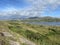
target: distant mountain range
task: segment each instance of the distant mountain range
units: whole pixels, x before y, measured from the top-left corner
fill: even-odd
[[[22,21],[26,21],[31,22],[31,21],[36,22],[60,22],[60,18],[58,18],[46,16],[47,17],[30,17],[25,20]]]
[[[60,22],[60,18],[48,17],[50,16],[44,17],[37,17],[39,16],[32,17],[28,16],[16,15],[7,15],[3,16],[5,15],[0,15],[0,20],[19,20],[32,21],[38,21],[38,22],[42,21],[53,22],[53,21],[56,22]]]
[[[3,16],[5,15],[0,15],[0,20],[12,20],[23,19],[27,18],[29,16],[25,16],[17,15],[7,15]]]

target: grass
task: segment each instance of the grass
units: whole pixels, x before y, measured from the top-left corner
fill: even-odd
[[[0,21],[0,33],[5,32],[12,33],[10,34],[14,36],[13,37],[5,36],[1,36],[0,34],[0,40],[1,42],[0,43],[2,43],[2,45],[11,45],[9,42],[10,40],[19,42],[19,37],[17,33],[11,31],[11,29],[10,31],[8,27],[9,23],[6,21]]]
[[[60,45],[60,27],[59,26],[55,27],[57,26],[48,26],[38,25],[28,24],[22,23],[18,23],[12,22],[14,23],[10,22],[9,24],[11,25],[7,27],[10,29],[10,30],[19,34],[30,40],[34,42],[36,42],[37,45]]]
[[[14,41],[19,41],[18,37],[19,38],[18,34],[21,35],[24,37],[36,43],[36,45],[60,45],[60,26],[44,26],[44,25],[34,25],[34,24],[27,24],[27,23],[26,24],[20,21],[0,21],[0,32],[2,32],[2,31],[7,31],[11,33],[15,36],[12,38],[11,37],[4,37],[3,38],[0,36],[0,40],[3,40],[4,43],[4,45],[9,45],[9,43],[8,43],[9,41],[8,40],[14,40]],[[27,44],[21,44],[21,45],[27,45]],[[15,37],[15,38],[14,38]]]

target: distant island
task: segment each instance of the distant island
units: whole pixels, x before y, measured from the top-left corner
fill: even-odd
[[[33,22],[60,22],[60,18],[58,18],[46,16],[47,17],[30,17],[23,20],[21,21]]]

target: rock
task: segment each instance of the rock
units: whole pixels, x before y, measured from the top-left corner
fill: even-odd
[[[8,37],[12,37],[13,35],[8,32],[2,32],[3,35]]]
[[[21,43],[24,43],[28,45],[35,45],[35,43],[31,42],[33,41],[28,40],[25,38],[21,37],[20,39]]]
[[[4,34],[0,32],[0,36],[4,36]]]
[[[10,40],[10,42],[9,40],[10,45],[20,45],[20,43],[15,41]]]

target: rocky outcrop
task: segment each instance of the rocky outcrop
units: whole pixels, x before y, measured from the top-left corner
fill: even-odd
[[[6,41],[4,40],[8,37],[12,38],[14,36],[8,32],[0,32],[0,39],[1,37],[0,41],[0,45],[6,45],[5,43]],[[10,39],[8,40],[7,38],[8,42],[6,42],[10,44],[8,45],[20,45],[20,42],[11,40]],[[4,38],[4,39],[3,40],[3,38]]]
[[[20,43],[15,41],[10,40],[10,42],[9,40],[10,45],[20,45]]]

